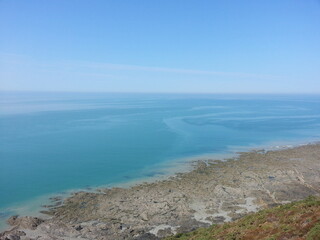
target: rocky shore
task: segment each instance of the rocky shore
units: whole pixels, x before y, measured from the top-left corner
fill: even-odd
[[[297,200],[301,200],[310,195],[320,195],[320,144],[309,144],[298,147],[274,151],[256,151],[240,153],[238,159],[229,159],[224,161],[214,160],[199,161],[195,163],[194,170],[171,177],[165,180],[141,184],[128,188],[99,189],[97,193],[87,192],[77,192],[62,203],[60,198],[54,199],[46,212],[51,218],[44,220],[39,218],[14,216],[7,221],[12,227],[7,231],[0,233],[0,239],[18,240],[22,239],[49,239],[79,239],[113,239],[159,239],[176,233],[187,232],[199,227],[208,226],[214,223],[221,223],[234,220],[257,210]]]

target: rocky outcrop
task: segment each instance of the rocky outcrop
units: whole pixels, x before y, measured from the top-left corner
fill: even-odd
[[[53,218],[44,221],[27,217],[8,219],[16,230],[25,231],[26,236],[20,236],[21,240],[27,237],[45,239],[156,239],[177,233],[185,232],[214,223],[220,223],[237,219],[248,213],[264,208],[292,201],[303,199],[308,195],[320,195],[320,145],[312,144],[294,148],[277,151],[257,151],[241,153],[237,159],[231,159],[224,161],[209,160],[194,162],[194,170],[187,173],[179,174],[166,180],[141,184],[128,188],[122,188],[100,189],[97,193],[87,192],[79,192],[64,201],[63,205],[53,206],[47,211]]]
[[[20,240],[22,236],[26,236],[26,233],[23,231],[22,231],[15,229],[11,229],[11,230],[3,232],[4,233],[0,233],[0,239],[3,240]],[[25,237],[24,239],[26,239]]]
[[[11,216],[7,221],[8,224],[12,226],[18,227],[24,229],[29,229],[34,230],[43,222],[45,222],[41,219],[36,217],[31,217],[27,216],[25,217]]]

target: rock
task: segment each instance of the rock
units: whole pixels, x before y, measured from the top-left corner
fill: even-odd
[[[140,216],[143,221],[148,221],[149,219],[147,213],[143,212]]]
[[[0,234],[0,240],[19,240],[21,236],[25,236],[27,234],[23,231],[18,230],[14,228],[11,230],[7,231]]]
[[[58,196],[54,197],[50,197],[49,199],[53,202],[60,201],[62,200],[62,197]]]
[[[158,237],[163,238],[168,236],[173,235],[173,234],[170,228],[164,228],[166,229],[162,229],[158,230],[157,235]]]
[[[142,234],[141,236],[134,238],[134,240],[160,240],[160,238],[159,238],[153,234],[149,233],[144,233],[146,234]]]
[[[18,216],[16,215],[11,217],[7,220],[7,222],[8,224],[12,226],[13,226],[17,225],[16,221],[18,218]]]
[[[75,230],[79,231],[83,229],[84,228],[80,225],[76,225],[78,226],[75,226]]]
[[[43,221],[43,220],[36,217],[28,217],[30,216],[25,217],[11,216],[7,221],[7,222],[9,225],[19,227],[23,229],[29,229],[33,230],[37,228],[37,226],[41,224]]]
[[[14,230],[13,233],[18,236],[26,236],[26,233],[24,231]]]
[[[52,211],[42,210],[39,212],[46,215],[53,215],[54,213]]]
[[[13,234],[9,234],[3,239],[8,240],[20,240],[21,239],[20,236]]]

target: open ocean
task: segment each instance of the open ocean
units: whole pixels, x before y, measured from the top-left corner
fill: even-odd
[[[254,95],[154,94],[117,94],[95,93],[46,93],[0,92],[0,99],[0,218],[5,219],[11,214],[22,213],[24,208],[45,196],[60,194],[70,190],[122,183],[154,176],[160,176],[166,173],[165,167],[178,160],[195,158],[200,155],[226,154],[241,149],[249,149],[255,147],[301,143],[320,140],[320,95]]]

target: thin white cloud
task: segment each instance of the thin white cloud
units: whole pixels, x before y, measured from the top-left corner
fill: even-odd
[[[28,56],[13,54],[6,54],[0,53],[0,61],[9,64],[32,65],[35,67],[42,67],[42,69],[57,69],[61,68],[67,71],[73,68],[80,68],[95,69],[100,71],[117,70],[130,71],[153,72],[177,73],[179,74],[202,75],[206,75],[226,77],[230,77],[239,78],[243,78],[259,80],[280,80],[285,78],[283,76],[279,76],[264,74],[247,73],[231,72],[226,72],[206,70],[189,69],[175,68],[144,66],[125,64],[120,64],[97,62],[71,61],[48,62],[44,63],[28,57]],[[96,74],[100,76],[114,76],[107,72],[91,72],[92,76]]]
[[[263,74],[246,73],[230,72],[210,71],[204,70],[188,69],[174,68],[154,67],[146,66],[132,65],[122,64],[102,63],[98,63],[94,62],[92,63],[84,62],[80,63],[81,62],[77,63],[84,66],[92,68],[110,70],[116,70],[139,71],[158,72],[179,73],[183,74],[204,75],[222,76],[233,77],[250,78],[261,79],[280,79],[284,77],[279,76]]]

